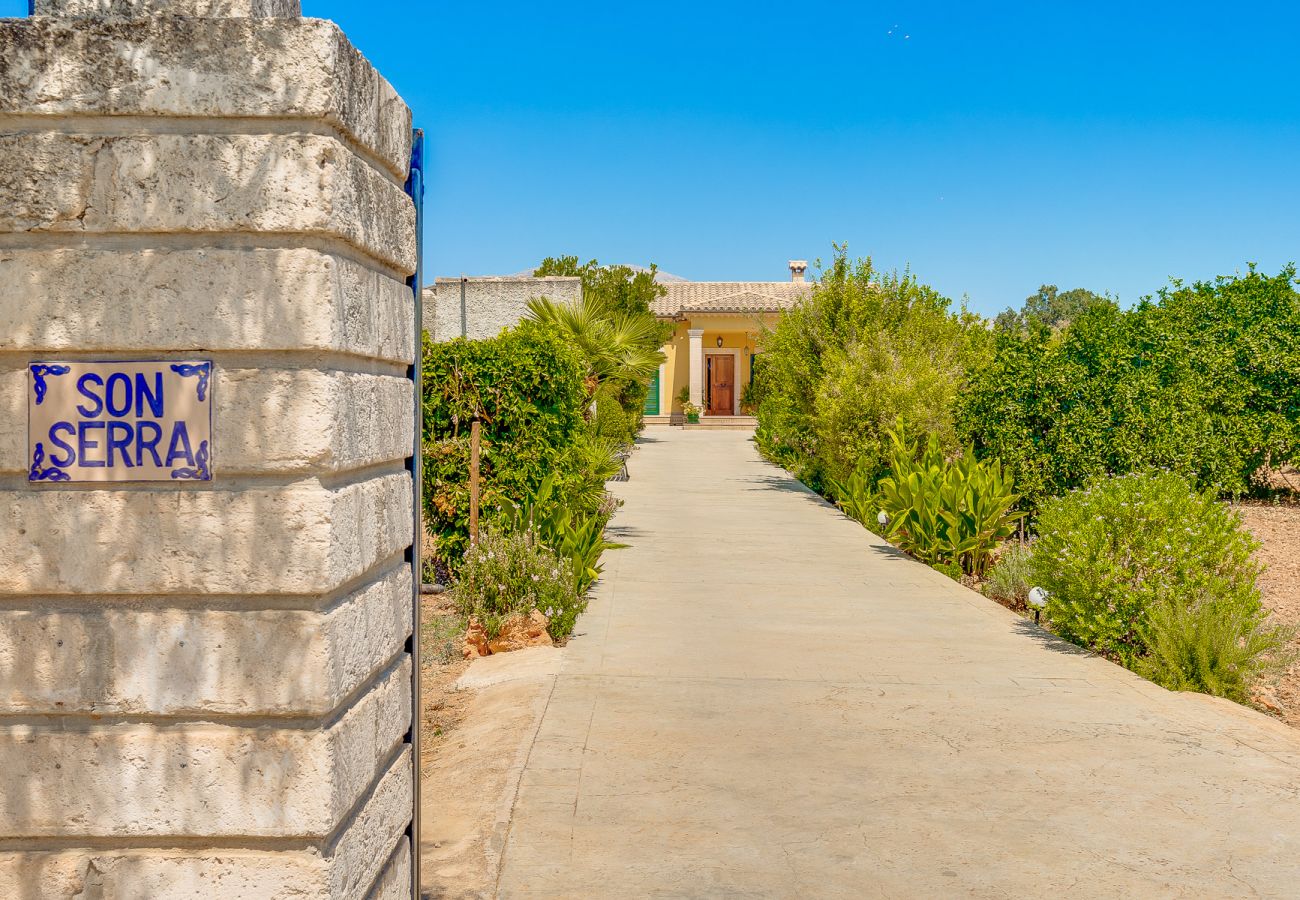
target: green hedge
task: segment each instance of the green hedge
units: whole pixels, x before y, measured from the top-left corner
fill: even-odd
[[[1042,327],[998,333],[993,362],[979,373],[958,406],[959,428],[982,456],[996,456],[1009,466],[1031,506],[1105,473],[1121,474],[1151,467],[1164,467],[1229,496],[1254,492],[1261,486],[1253,479],[1260,467],[1300,457],[1300,304],[1294,267],[1270,278],[1257,272],[1186,286],[1179,283],[1126,312],[1111,303],[1093,304],[1059,334]]]
[[[433,538],[438,556],[453,568],[468,546],[470,424],[475,415],[481,419],[481,508],[486,519],[504,499],[522,504],[540,485],[547,472],[556,472],[556,494],[561,497],[580,496],[584,475],[579,466],[581,455],[571,451],[588,438],[583,412],[588,400],[579,357],[556,334],[541,326],[526,322],[490,340],[471,341],[464,338],[437,344],[425,338],[423,363],[425,451],[424,464],[425,526]]]

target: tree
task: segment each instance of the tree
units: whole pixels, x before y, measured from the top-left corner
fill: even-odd
[[[952,312],[950,301],[909,273],[879,273],[868,259],[852,261],[843,246],[836,246],[833,261],[810,297],[786,313],[762,339],[762,377],[758,385],[758,441],[763,450],[816,489],[859,473],[872,483],[884,469],[890,446],[888,431],[901,425],[911,431],[936,433],[947,448],[957,446],[952,410],[966,383],[966,372],[982,357],[991,339],[982,319],[962,311]]]
[[[622,313],[633,315],[640,313],[653,314],[653,301],[667,292],[655,279],[657,266],[653,264],[646,270],[637,271],[626,265],[601,266],[594,258],[581,265],[577,256],[546,257],[534,272],[534,276],[576,276],[582,279],[583,296],[598,300],[611,314]],[[659,344],[666,342],[672,330],[669,326],[668,333]]]
[[[579,349],[586,362],[590,390],[595,400],[602,431],[629,441],[639,429],[649,384],[665,357],[660,349],[672,336],[672,324],[658,321],[653,312],[653,301],[666,291],[655,280],[656,266],[639,272],[626,265],[602,266],[594,259],[580,265],[578,256],[547,257],[534,272],[535,276],[576,276],[582,279],[582,298],[578,303],[566,304],[542,298],[529,302],[529,317],[559,331]],[[612,414],[622,408],[622,417]]]
[[[1083,288],[1077,288],[1061,292],[1056,285],[1042,285],[1037,292],[1026,299],[1020,311],[1008,308],[996,317],[995,325],[999,331],[1011,330],[1022,331],[1035,327],[1059,330],[1075,320],[1092,306],[1099,304],[1114,305],[1114,301]]]
[[[658,323],[646,312],[611,311],[606,300],[597,295],[584,293],[583,297],[575,303],[558,302],[544,297],[531,299],[528,304],[528,317],[558,330],[580,351],[586,363],[586,374],[595,384],[648,382],[664,359],[660,346]]]
[[[1264,490],[1260,477],[1265,467],[1278,467],[1300,457],[1300,302],[1294,267],[1272,277],[1251,269],[1247,273],[1189,285],[1178,282],[1125,312],[1110,301],[1088,305],[1069,325],[1053,332],[1044,324],[998,332],[994,362],[978,374],[960,406],[959,427],[981,455],[995,456],[1009,465],[1031,508],[1046,497],[1082,486],[1090,477],[1163,467],[1228,496]]]

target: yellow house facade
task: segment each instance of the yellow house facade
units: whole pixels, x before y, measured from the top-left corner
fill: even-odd
[[[765,326],[772,327],[781,312],[795,305],[812,290],[812,285],[804,281],[806,262],[790,261],[792,279],[787,282],[665,282],[665,294],[657,299],[654,310],[659,319],[673,323],[672,339],[662,348],[666,358],[651,386],[645,409],[647,424],[681,421],[681,392],[685,389],[689,401],[701,410],[701,423],[747,424],[748,411],[744,403],[745,392],[752,380],[755,355],[762,351],[758,343]]]

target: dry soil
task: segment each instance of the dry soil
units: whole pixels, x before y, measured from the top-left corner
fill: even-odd
[[[1257,696],[1261,708],[1281,718],[1290,725],[1300,727],[1300,504],[1242,504],[1238,508],[1247,527],[1262,545],[1257,557],[1266,567],[1259,581],[1265,607],[1270,609],[1274,620],[1297,628],[1297,638],[1292,645],[1298,659],[1271,689],[1262,690]]]

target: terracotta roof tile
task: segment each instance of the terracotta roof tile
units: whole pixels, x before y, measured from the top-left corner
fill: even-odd
[[[793,307],[799,300],[811,293],[814,284],[805,282],[681,282],[664,284],[667,293],[655,300],[654,309],[656,315],[669,317],[688,312],[758,312],[779,311]]]

